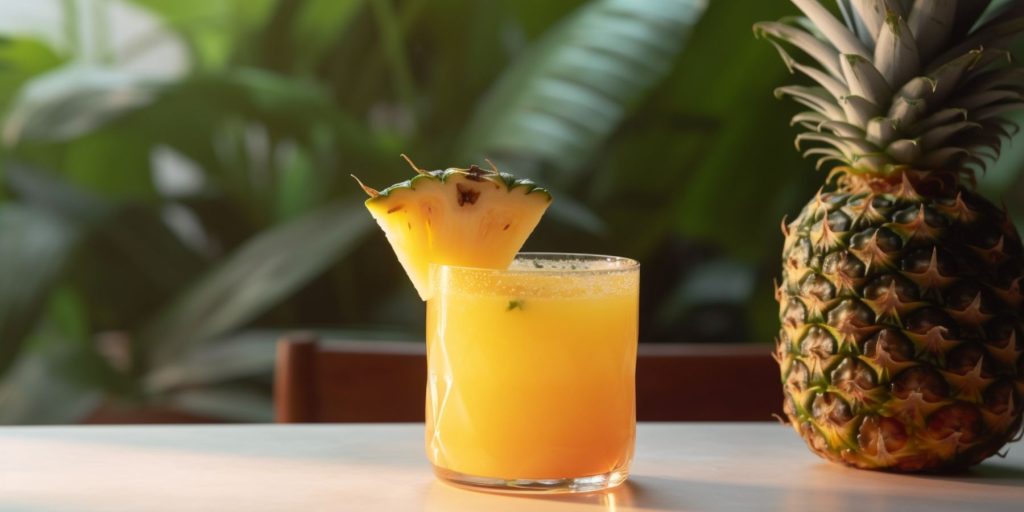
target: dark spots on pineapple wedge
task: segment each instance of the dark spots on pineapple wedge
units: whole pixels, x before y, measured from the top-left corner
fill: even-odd
[[[456,185],[457,193],[456,197],[459,207],[463,206],[467,203],[471,205],[476,203],[480,195],[479,191],[471,187],[465,186],[460,183]]]
[[[510,224],[505,224],[503,228],[503,231],[507,231],[510,227]]]
[[[524,301],[521,299],[515,299],[509,301],[507,306],[506,311],[523,310],[524,306]]]
[[[466,178],[472,181],[479,182],[483,181],[482,176],[487,173],[481,169],[475,164],[471,165],[466,174]]]
[[[412,230],[412,227],[410,222],[407,222],[407,226],[408,230]]]
[[[404,207],[404,205],[397,205],[388,209],[386,213],[389,214],[402,210]]]

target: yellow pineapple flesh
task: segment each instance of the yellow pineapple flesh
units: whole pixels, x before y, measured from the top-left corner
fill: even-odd
[[[432,264],[501,269],[507,268],[538,223],[551,201],[551,195],[531,181],[493,170],[484,170],[474,165],[467,169],[452,168],[429,172],[415,168],[418,176],[379,191],[363,186],[370,196],[365,205],[384,232],[398,259],[423,301],[430,297],[429,268]]]

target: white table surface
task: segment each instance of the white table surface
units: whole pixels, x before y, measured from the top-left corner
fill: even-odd
[[[81,510],[256,511],[562,511],[694,510],[951,511],[1024,510],[1024,446],[1013,446],[1006,459],[993,458],[966,474],[945,477],[887,474],[850,469],[820,460],[809,452],[792,429],[774,424],[654,423],[639,425],[637,450],[630,481],[616,490],[575,496],[507,496],[459,489],[435,480],[422,452],[423,426],[419,424],[363,425],[296,425],[0,427],[0,510],[49,511]]]

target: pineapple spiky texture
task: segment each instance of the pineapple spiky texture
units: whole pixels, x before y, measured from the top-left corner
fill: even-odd
[[[474,165],[467,169],[455,168],[431,171],[421,169],[405,156],[417,176],[379,191],[358,182],[369,197],[364,204],[384,232],[400,263],[424,302],[430,298],[429,266],[435,264],[501,269],[507,268],[538,223],[552,200],[550,193],[530,180],[518,178],[493,166],[486,170]]]
[[[901,471],[953,471],[977,464],[1020,435],[1024,405],[1024,247],[1005,211],[973,191],[974,174],[998,156],[1001,142],[1018,128],[1001,116],[1024,105],[1024,70],[1009,63],[1007,44],[1024,30],[1024,1],[940,0],[839,0],[838,16],[815,0],[792,0],[805,17],[755,24],[755,33],[774,43],[789,68],[810,78],[816,85],[782,87],[775,92],[810,108],[792,119],[802,130],[796,145],[814,144],[804,154],[819,157],[818,166],[835,162],[826,184],[791,223],[783,223],[784,243],[782,278],[777,290],[782,328],[775,348],[784,387],[784,409],[789,421],[812,450],[824,458],[862,468]]]

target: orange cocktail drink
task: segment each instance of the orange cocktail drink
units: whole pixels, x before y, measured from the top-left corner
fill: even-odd
[[[603,256],[530,253],[519,255],[509,270],[500,270],[434,265],[431,272],[433,294],[427,303],[427,336],[428,362],[426,451],[439,476],[464,484],[524,489],[580,491],[614,486],[626,478],[635,440],[635,370],[638,317],[639,266],[634,260]]]

